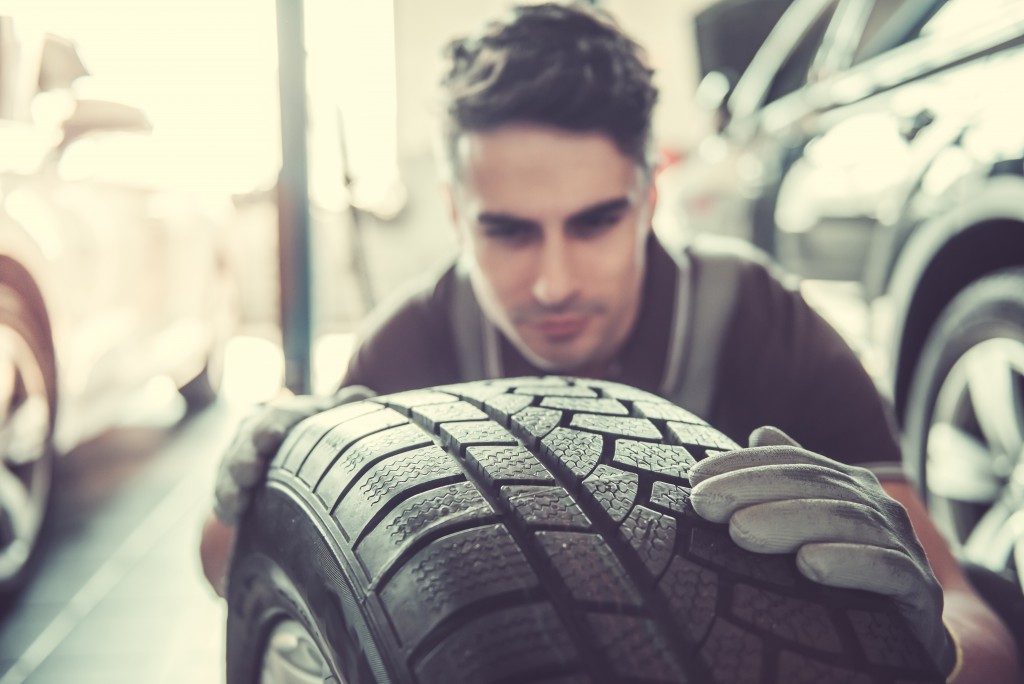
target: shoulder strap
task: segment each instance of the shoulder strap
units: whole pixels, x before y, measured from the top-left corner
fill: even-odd
[[[699,415],[705,415],[710,411],[715,394],[716,375],[724,336],[737,304],[744,263],[736,254],[721,250],[701,251],[695,259],[691,249],[687,248],[684,253],[686,260],[685,271],[681,266],[676,306],[676,317],[685,319],[680,339],[676,338],[678,324],[674,323],[673,338],[669,346],[670,361],[667,365],[663,396]],[[671,363],[672,357],[678,355],[678,364]]]
[[[668,398],[673,398],[678,394],[683,374],[683,363],[687,346],[686,336],[692,324],[689,320],[691,293],[691,260],[686,250],[679,251],[666,248],[677,266],[674,306],[664,366],[664,372],[658,393]]]
[[[460,375],[462,382],[501,377],[501,368],[497,331],[483,314],[473,292],[467,268],[460,259],[455,268],[451,306],[449,317]]]

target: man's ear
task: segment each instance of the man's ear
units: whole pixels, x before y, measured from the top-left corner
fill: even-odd
[[[647,188],[645,189],[644,208],[646,215],[642,224],[639,228],[639,237],[645,239],[651,230],[657,204],[658,194],[655,178],[652,176],[647,181]]]
[[[442,187],[442,192],[447,209],[452,228],[455,234],[457,244],[461,247],[463,238],[460,226],[460,216],[458,204],[456,198],[456,191],[454,185],[450,182],[445,182]]]
[[[654,217],[658,199],[658,193],[656,180],[656,176],[652,176],[649,182],[647,192],[648,207],[652,218]]]

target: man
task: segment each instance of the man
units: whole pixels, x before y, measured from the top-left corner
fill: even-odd
[[[583,7],[551,5],[518,7],[510,19],[489,25],[482,35],[452,43],[446,80],[445,142],[450,210],[461,248],[458,264],[379,315],[355,353],[338,395],[331,398],[296,397],[265,408],[245,424],[225,458],[218,484],[217,514],[206,526],[203,547],[204,565],[213,584],[221,588],[233,539],[233,527],[269,458],[292,426],[314,412],[371,391],[382,393],[488,377],[560,373],[622,381],[663,395],[700,414],[736,440],[750,438],[750,447],[706,459],[691,470],[693,506],[704,518],[729,523],[733,539],[753,552],[797,552],[799,570],[812,580],[831,586],[858,588],[895,596],[915,631],[942,669],[959,681],[1015,681],[1015,649],[1004,627],[972,590],[911,487],[899,474],[899,451],[878,395],[855,357],[837,334],[759,260],[693,249],[674,258],[651,236],[650,221],[656,200],[649,154],[650,116],[657,94],[639,48],[604,15]]]

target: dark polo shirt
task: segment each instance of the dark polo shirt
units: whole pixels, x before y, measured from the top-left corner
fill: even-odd
[[[797,290],[786,286],[763,262],[736,255],[739,266],[738,290],[720,341],[710,408],[702,417],[740,444],[746,444],[751,431],[762,425],[776,425],[809,449],[844,462],[868,466],[899,463],[900,453],[888,415],[874,386],[856,356],[836,331],[809,307]],[[454,264],[441,274],[419,284],[373,314],[351,360],[342,385],[362,384],[382,394],[476,378],[461,378],[450,318],[456,274]],[[648,264],[640,313],[634,329],[605,379],[619,381],[657,394],[667,355],[680,268],[654,237],[648,244]],[[506,377],[546,374],[532,365],[499,333],[501,368]],[[708,259],[698,248],[687,249],[691,269],[717,268],[721,259]]]

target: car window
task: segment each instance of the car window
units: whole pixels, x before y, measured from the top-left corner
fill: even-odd
[[[944,0],[875,0],[865,23],[863,32],[852,56],[851,65],[856,65],[901,45],[919,36],[948,3]]]
[[[1022,0],[949,0],[940,8],[920,30],[920,35],[924,37],[931,37],[959,34],[983,25],[997,18],[1006,11],[1022,5]]]
[[[791,0],[720,0],[700,11],[694,19],[694,24],[701,78],[712,71],[718,71],[732,76],[733,80],[747,69],[758,50],[791,3]]]
[[[876,0],[867,18],[861,38],[853,56],[852,63],[856,64],[862,62],[872,50],[872,44],[878,35],[881,28],[890,21],[901,7],[907,4],[908,0]]]
[[[828,5],[811,25],[805,33],[795,48],[789,55],[774,77],[769,88],[765,102],[769,103],[795,91],[807,83],[807,79],[810,68],[817,54],[836,9],[837,3],[833,2]]]

